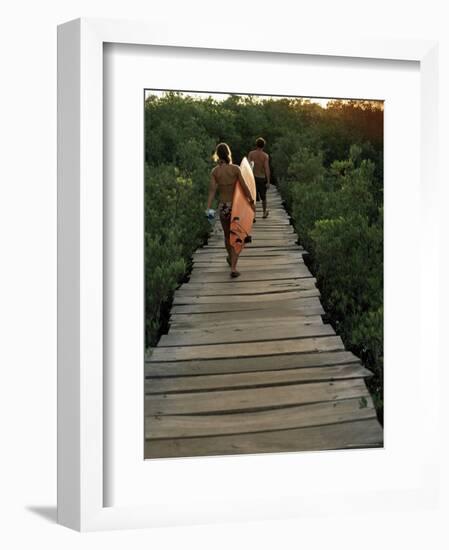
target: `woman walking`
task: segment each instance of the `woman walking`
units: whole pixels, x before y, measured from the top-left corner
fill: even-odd
[[[224,234],[225,245],[227,250],[227,261],[231,268],[230,276],[234,278],[240,275],[236,268],[237,267],[238,255],[230,243],[230,230],[232,215],[232,200],[235,186],[238,181],[254,211],[255,207],[254,201],[243,177],[239,166],[232,163],[232,158],[229,146],[225,143],[219,143],[216,148],[214,159],[218,165],[212,170],[209,191],[207,206],[209,211],[215,196],[218,188],[219,198],[218,211]]]

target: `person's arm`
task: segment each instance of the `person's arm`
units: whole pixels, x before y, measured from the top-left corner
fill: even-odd
[[[248,188],[244,179],[241,171],[239,167],[238,170],[238,179],[243,191],[245,194],[248,200],[248,201],[255,212],[255,206],[254,201],[250,192],[249,188]]]
[[[215,176],[213,172],[212,171],[209,187],[208,199],[207,204],[207,209],[210,209],[213,201],[215,197],[218,185]]]
[[[270,172],[269,159],[268,153],[265,158],[264,165],[265,173],[267,180],[267,188],[270,184],[271,174]]]

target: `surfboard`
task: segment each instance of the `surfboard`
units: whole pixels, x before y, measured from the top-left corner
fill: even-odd
[[[255,214],[249,203],[247,198],[241,187],[240,183],[237,181],[234,191],[232,203],[232,207],[230,233],[230,244],[239,255],[245,244],[251,240],[250,236]],[[250,164],[245,156],[240,165],[241,171],[246,184],[254,201],[256,197],[256,188],[254,176]]]

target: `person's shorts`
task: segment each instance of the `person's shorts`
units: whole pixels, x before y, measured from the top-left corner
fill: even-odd
[[[264,201],[266,200],[267,182],[267,181],[266,177],[257,177],[256,175],[255,179],[256,187],[256,200],[259,201],[261,200]]]

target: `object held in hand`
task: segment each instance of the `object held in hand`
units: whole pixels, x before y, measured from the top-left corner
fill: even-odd
[[[206,209],[205,213],[207,218],[209,222],[213,222],[215,217],[215,210],[213,209]]]

